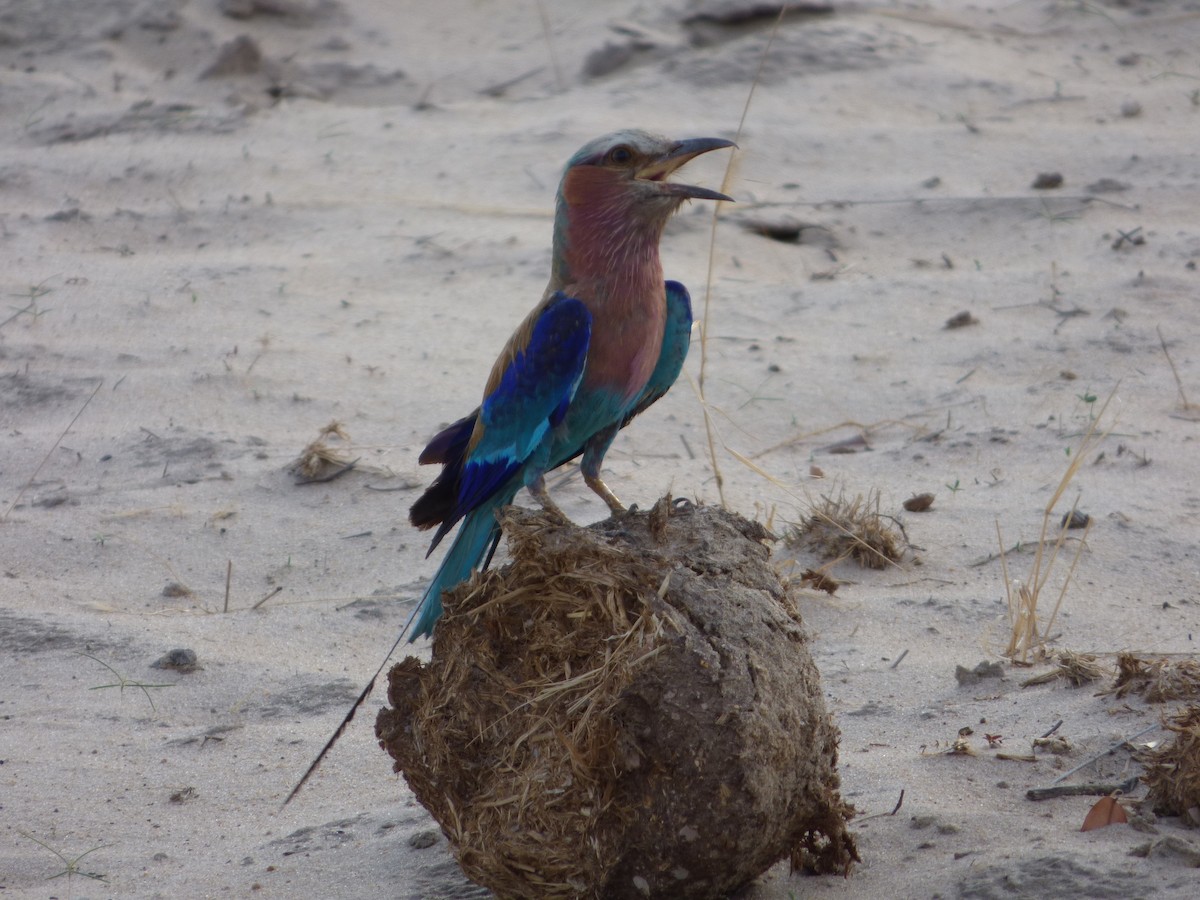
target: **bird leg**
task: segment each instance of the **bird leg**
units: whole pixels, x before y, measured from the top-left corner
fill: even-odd
[[[604,456],[621,427],[619,423],[597,432],[589,441],[580,464],[580,468],[586,484],[592,490],[604,501],[614,516],[621,515],[627,512],[626,508],[601,479],[600,472]]]
[[[545,483],[544,475],[539,475],[527,486],[530,493],[542,507],[544,512],[550,517],[558,520],[561,524],[568,525],[573,524],[569,518],[565,515],[551,497]]]
[[[584,476],[585,483],[605,502],[613,515],[621,515],[627,512],[626,508],[607,486],[598,474],[589,473],[585,471]]]

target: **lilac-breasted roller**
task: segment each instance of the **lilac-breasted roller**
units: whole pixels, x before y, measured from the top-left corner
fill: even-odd
[[[667,177],[698,155],[734,144],[718,137],[672,141],[637,130],[615,132],[587,143],[567,163],[557,194],[551,275],[543,298],[517,329],[494,364],[479,408],[436,435],[419,458],[420,463],[442,463],[442,472],[411,508],[410,520],[418,529],[437,527],[429,552],[461,521],[462,525],[423,598],[409,640],[429,634],[442,611],[441,593],[466,580],[494,549],[500,533],[495,513],[526,486],[545,508],[556,511],[544,484],[544,474],[581,454],[584,480],[615,513],[625,508],[599,477],[603,458],[620,428],[672,387],[688,351],[692,318],[688,291],[678,282],[664,282],[658,246],[666,222],[687,199],[732,199],[714,190],[667,181]]]

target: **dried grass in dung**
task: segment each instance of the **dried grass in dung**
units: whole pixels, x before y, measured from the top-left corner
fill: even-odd
[[[805,546],[813,549],[826,559],[839,560],[849,558],[868,568],[882,568],[901,559],[905,542],[899,529],[879,512],[880,498],[877,492],[872,492],[865,497],[861,493],[848,500],[843,490],[835,499],[823,495],[820,503],[814,506],[811,513],[788,537],[788,544],[794,547]]]
[[[1148,702],[1160,702],[1189,699],[1200,697],[1200,663],[1190,659],[1171,660],[1166,658],[1149,659],[1125,652],[1117,656],[1118,672],[1114,686],[1103,693],[1123,697],[1130,693],[1140,694]]]
[[[1147,798],[1155,812],[1164,815],[1178,815],[1191,826],[1200,825],[1200,708],[1190,706],[1163,726],[1174,733],[1174,737],[1160,746],[1138,752],[1137,758],[1147,768],[1141,779],[1149,786]]]
[[[446,595],[446,614],[435,630],[431,663],[408,658],[390,672],[390,703],[377,717],[377,734],[419,800],[439,822],[466,874],[501,897],[722,898],[781,859],[816,872],[845,872],[858,855],[845,823],[852,809],[838,795],[837,732],[825,711],[819,679],[797,611],[772,569],[762,527],[717,508],[678,507],[662,501],[649,513],[633,513],[582,529],[511,507],[501,521],[513,561]]]

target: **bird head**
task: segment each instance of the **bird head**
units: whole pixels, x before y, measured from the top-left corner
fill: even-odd
[[[706,188],[669,181],[668,177],[692,159],[709,151],[736,146],[732,141],[718,138],[697,138],[682,140],[670,140],[638,130],[625,130],[600,137],[583,146],[568,162],[560,188],[560,202],[569,208],[592,207],[652,221],[665,221],[687,199],[733,200],[725,194]]]

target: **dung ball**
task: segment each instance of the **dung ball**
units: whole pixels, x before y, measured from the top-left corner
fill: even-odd
[[[389,703],[377,716],[376,735],[417,798],[439,823],[466,875],[502,898],[719,898],[745,884],[781,860],[816,873],[845,873],[859,856],[846,824],[853,809],[840,798],[837,759],[838,733],[826,710],[806,631],[791,596],[770,566],[769,532],[735,513],[663,499],[649,513],[633,512],[582,528],[510,506],[500,520],[512,561],[448,593],[428,664],[409,657],[389,672]]]

